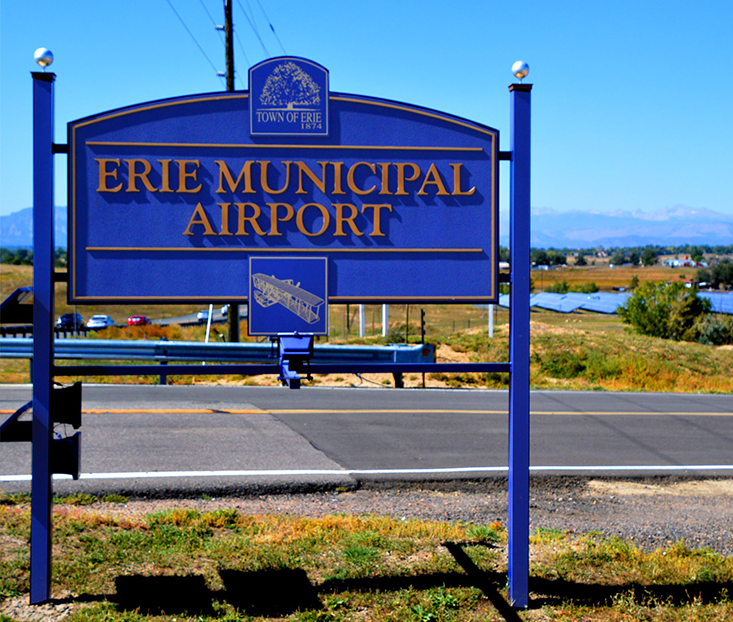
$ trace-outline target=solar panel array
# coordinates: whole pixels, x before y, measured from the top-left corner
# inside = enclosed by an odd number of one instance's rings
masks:
[[[609,292],[599,292],[588,294],[571,292],[566,294],[561,294],[545,292],[541,292],[530,296],[530,306],[562,313],[568,313],[578,310],[582,310],[607,314],[612,314],[617,312],[618,307],[623,306],[631,294],[630,292],[613,293]],[[713,312],[733,315],[733,293],[715,293],[701,292],[698,296],[711,300]],[[508,308],[510,303],[510,296],[505,294],[499,296],[499,305]]]
[[[714,293],[702,292],[698,294],[701,298],[705,298],[710,300],[712,305],[712,311],[716,313],[733,314],[733,293]]]

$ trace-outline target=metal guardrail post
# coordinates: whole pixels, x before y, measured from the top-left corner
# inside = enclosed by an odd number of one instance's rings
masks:
[[[159,385],[167,385],[167,379],[168,375],[162,371],[161,372],[159,376]],[[164,366],[168,365],[168,361],[161,361],[159,365]]]

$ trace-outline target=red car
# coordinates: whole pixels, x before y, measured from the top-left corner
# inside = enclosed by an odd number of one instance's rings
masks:
[[[143,315],[135,315],[128,318],[127,323],[128,326],[140,326],[150,324],[150,319]]]

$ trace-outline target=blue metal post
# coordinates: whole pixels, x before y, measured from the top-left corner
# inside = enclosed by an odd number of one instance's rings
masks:
[[[510,351],[511,371],[509,395],[509,477],[508,536],[509,540],[508,561],[509,598],[513,606],[525,608],[529,603],[529,447],[530,402],[529,379],[530,321],[530,202],[531,84],[513,84],[509,87],[511,95],[511,150],[512,154],[510,190],[511,300]]]
[[[33,304],[33,351],[32,370],[33,388],[31,525],[30,604],[42,603],[50,599],[51,557],[51,519],[52,489],[50,460],[51,430],[50,405],[52,385],[53,350],[53,275],[54,243],[53,218],[54,203],[53,188],[53,84],[56,76],[52,73],[33,72],[33,173],[34,177],[33,206],[34,299]]]

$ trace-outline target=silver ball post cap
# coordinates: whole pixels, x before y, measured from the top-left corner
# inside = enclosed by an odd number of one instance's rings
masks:
[[[521,84],[522,79],[528,75],[529,71],[529,65],[524,61],[516,61],[512,66],[512,72],[515,77],[519,79]]]
[[[34,54],[34,58],[37,64],[43,68],[44,70],[53,63],[54,58],[53,54],[49,49],[45,48],[38,48]]]

